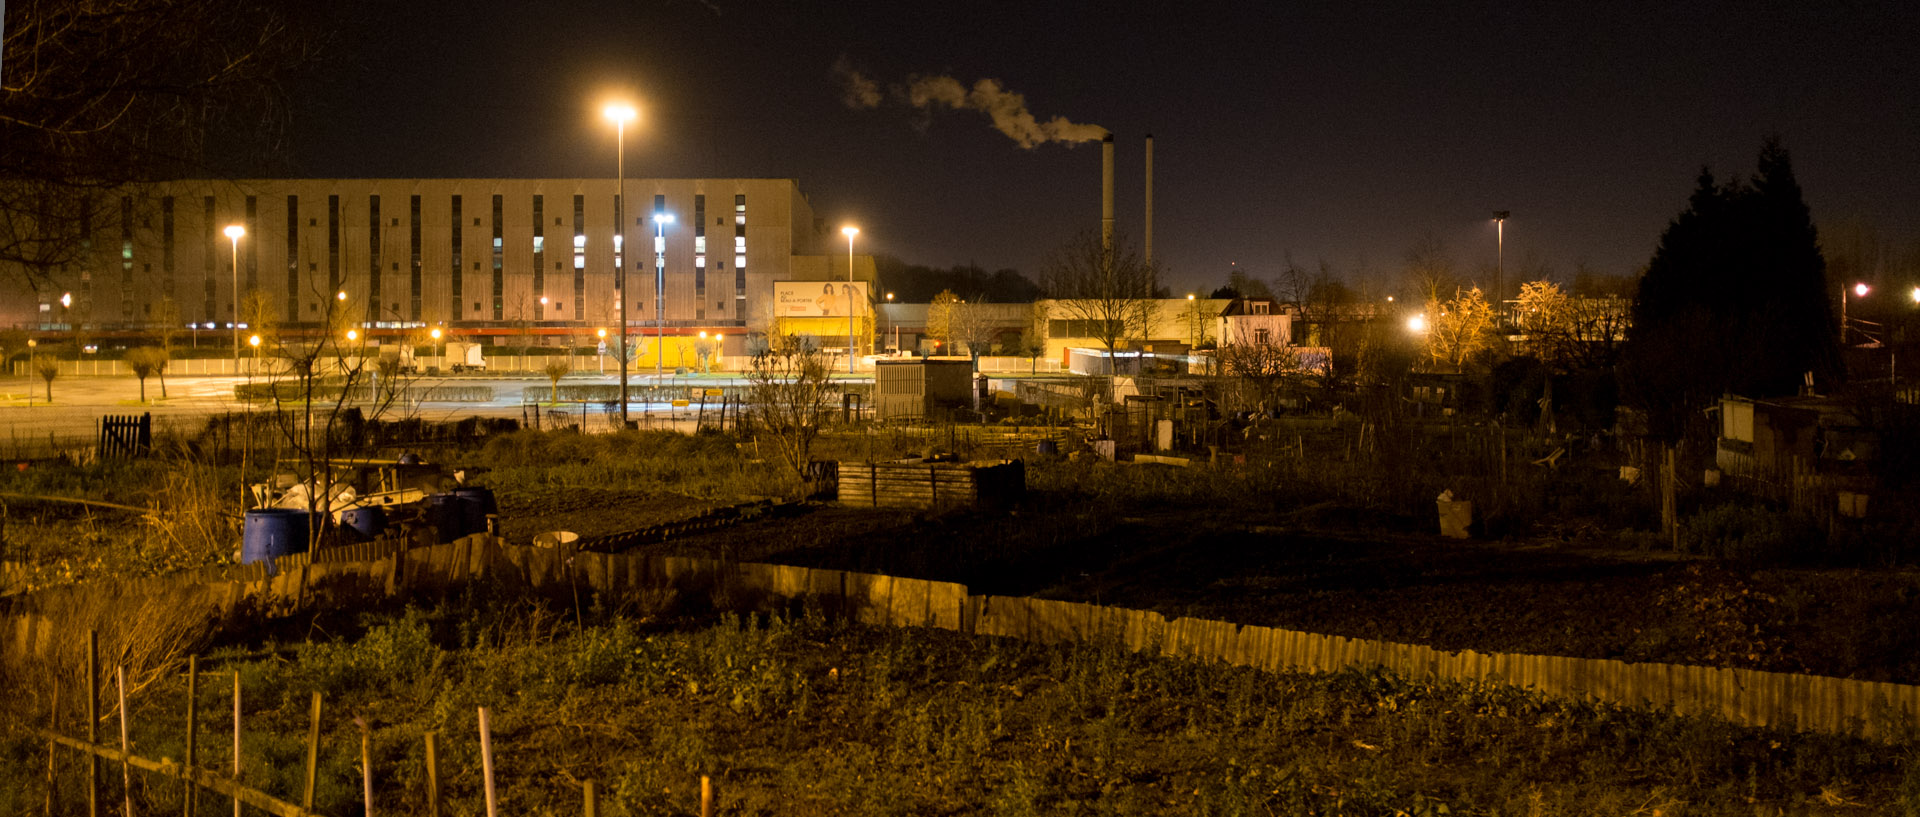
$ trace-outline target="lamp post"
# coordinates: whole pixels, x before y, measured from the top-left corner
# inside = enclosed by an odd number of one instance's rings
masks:
[[[602,328],[597,330],[597,336],[599,341],[596,351],[596,356],[599,374],[604,375],[604,360],[605,340],[607,336],[607,330]]]
[[[238,320],[239,294],[237,272],[237,242],[245,233],[245,227],[239,224],[233,224],[226,227],[223,232],[230,240],[232,251],[232,285],[233,313],[231,317],[234,367],[238,375],[240,343]]]
[[[614,286],[618,294],[620,327],[618,348],[620,368],[620,418],[624,429],[628,417],[628,353],[627,349],[628,327],[628,298],[623,250],[624,220],[623,212],[624,194],[624,124],[636,117],[635,109],[630,105],[617,103],[608,105],[603,110],[603,115],[616,124],[616,181],[614,247],[615,272]]]
[[[430,336],[434,342],[437,362],[436,368],[446,368],[444,359],[442,338],[444,334],[442,328],[436,327],[430,331]]]
[[[29,347],[29,366],[28,375],[29,379],[28,383],[29,387],[29,407],[33,406],[33,391],[31,383],[32,378],[37,375],[37,371],[35,358],[36,348],[38,344],[37,339],[30,339],[26,342]]]
[[[664,226],[674,221],[674,217],[671,213],[661,212],[652,217],[656,225],[656,235],[655,248],[657,259],[655,274],[656,280],[656,350],[656,377],[661,376],[664,353],[664,239]]]
[[[1503,308],[1504,274],[1503,258],[1504,252],[1504,221],[1508,219],[1511,211],[1502,210],[1494,212],[1493,217],[1496,223],[1497,241],[1496,272],[1496,282],[1494,296],[1494,313],[1497,320]]]
[[[854,295],[853,281],[854,241],[859,232],[858,227],[850,225],[842,228],[842,233],[846,236],[848,243],[849,272],[847,289],[849,310],[848,323],[848,343],[849,375],[854,374],[855,338],[853,301]]]
[[[1859,282],[1849,287],[1843,286],[1841,290],[1842,300],[1840,327],[1840,345],[1844,347],[1846,343],[1848,296],[1849,288],[1856,297],[1864,297],[1871,291],[1869,285],[1863,282]],[[1916,288],[1916,293],[1920,293],[1920,288]],[[1920,301],[1920,296],[1915,299]]]

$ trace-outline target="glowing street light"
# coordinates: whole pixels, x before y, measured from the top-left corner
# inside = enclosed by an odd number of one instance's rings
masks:
[[[445,364],[444,357],[444,346],[442,343],[443,331],[440,327],[435,327],[430,330],[430,336],[436,347],[436,357],[441,358],[440,364],[443,368]]]
[[[620,416],[623,429],[628,419],[628,303],[629,299],[626,284],[626,271],[623,256],[625,224],[623,212],[624,196],[624,128],[626,123],[636,118],[637,112],[631,104],[613,103],[603,107],[602,115],[616,124],[616,182],[614,246],[615,275],[613,284],[618,294],[619,312]],[[604,362],[602,358],[601,369],[604,374]],[[600,334],[604,339],[605,333],[603,329]]]
[[[1915,286],[1910,292],[1910,297],[1915,303],[1920,303],[1920,286]]]
[[[599,374],[604,375],[604,359],[605,341],[608,334],[606,328],[599,328],[596,333],[599,341],[596,352],[596,356]]]
[[[1428,324],[1426,317],[1422,314],[1416,314],[1408,319],[1406,325],[1410,332],[1419,333],[1427,332]]]
[[[846,236],[848,243],[849,272],[847,290],[849,314],[848,319],[848,351],[849,375],[854,374],[855,338],[853,299],[854,295],[853,278],[854,250],[854,240],[860,231],[856,226],[849,225],[844,227],[841,232]]]
[[[1849,295],[1849,288],[1854,297],[1865,297],[1872,289],[1864,282],[1858,282],[1850,287],[1843,286],[1841,290],[1842,300],[1840,327],[1840,344],[1845,347],[1848,322],[1847,316]]]
[[[239,353],[240,347],[238,313],[239,294],[237,272],[237,243],[246,231],[244,226],[239,224],[230,224],[224,230],[224,235],[230,239],[232,250],[232,263],[231,272],[233,305],[232,328],[233,351],[236,374],[239,366]]]

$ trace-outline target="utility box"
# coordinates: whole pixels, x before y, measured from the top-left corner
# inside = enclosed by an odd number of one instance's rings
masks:
[[[876,360],[875,367],[874,411],[877,419],[894,420],[945,419],[954,409],[971,407],[973,403],[973,366],[969,359],[916,358],[897,360]]]

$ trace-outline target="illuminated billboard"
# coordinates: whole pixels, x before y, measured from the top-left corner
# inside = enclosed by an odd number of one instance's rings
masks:
[[[842,317],[867,315],[869,310],[868,286],[865,282],[788,281],[774,283],[774,291],[776,315],[783,318],[804,317]]]

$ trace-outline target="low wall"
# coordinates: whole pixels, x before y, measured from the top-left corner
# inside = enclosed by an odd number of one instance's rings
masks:
[[[52,654],[85,629],[84,622],[51,622],[46,610],[77,609],[73,597],[90,594],[113,602],[92,609],[152,604],[158,595],[225,613],[244,603],[281,611],[326,604],[351,604],[371,597],[433,594],[484,580],[560,596],[578,589],[615,597],[653,590],[713,591],[733,605],[810,598],[873,626],[927,627],[1046,643],[1111,643],[1172,658],[1255,667],[1274,672],[1335,672],[1350,669],[1384,669],[1406,678],[1514,685],[1551,695],[1720,718],[1737,725],[1860,735],[1881,740],[1901,736],[1920,716],[1920,686],[1724,668],[1471,651],[1448,652],[1427,647],[1193,618],[1169,619],[1155,612],[1046,599],[971,595],[962,584],[845,571],[676,557],[578,552],[506,545],[495,537],[477,535],[449,544],[404,549],[392,543],[373,543],[278,560],[271,576],[266,565],[224,568],[195,575],[58,589],[13,600],[0,625],[0,654],[10,661]],[[107,629],[103,629],[102,650],[113,649]]]

